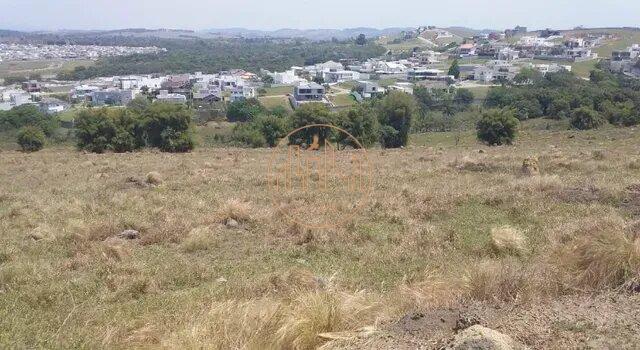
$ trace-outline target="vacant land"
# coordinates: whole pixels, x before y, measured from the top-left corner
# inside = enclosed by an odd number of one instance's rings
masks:
[[[369,151],[375,170],[374,191],[365,207],[349,224],[331,230],[311,231],[283,219],[283,207],[272,206],[266,180],[269,150],[202,148],[188,154],[167,154],[149,151],[124,154],[85,154],[69,148],[50,148],[34,154],[0,151],[0,344],[9,348],[127,348],[131,347],[288,349],[329,348],[431,348],[442,344],[452,335],[458,314],[505,333],[533,348],[632,348],[640,342],[637,284],[640,260],[640,131],[632,128],[577,132],[535,124],[526,125],[516,146],[491,148],[477,144],[471,132],[416,135],[407,149]],[[538,157],[540,172],[523,173],[521,167],[526,157]],[[139,230],[140,238],[131,240],[116,237],[125,229]]]
[[[40,60],[38,61],[14,61],[0,62],[0,78],[3,78],[13,76],[27,76],[34,74],[42,76],[59,73],[59,72],[72,70],[78,66],[89,66],[94,64],[94,61],[88,60]]]

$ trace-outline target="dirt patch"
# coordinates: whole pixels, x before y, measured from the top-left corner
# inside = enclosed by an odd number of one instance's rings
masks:
[[[612,201],[613,197],[609,192],[600,189],[591,185],[581,187],[570,187],[564,188],[558,192],[557,196],[559,200],[564,202],[571,203],[577,203],[586,204],[600,202],[600,203]]]
[[[627,187],[621,201],[620,206],[623,209],[629,212],[634,216],[639,217],[640,215],[640,184],[634,184]]]

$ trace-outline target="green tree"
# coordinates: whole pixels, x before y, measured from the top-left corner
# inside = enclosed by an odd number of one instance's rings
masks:
[[[340,113],[337,122],[338,126],[346,131],[359,141],[363,147],[369,147],[379,140],[379,124],[374,110],[364,105],[358,105]],[[338,137],[337,141],[344,146],[350,146],[358,149],[358,144],[352,139],[343,133],[338,133],[337,137]]]
[[[268,111],[264,108],[261,104],[258,99],[252,98],[248,99],[243,99],[233,102],[228,106],[227,111],[227,119],[231,122],[244,122],[251,121],[255,117],[259,115],[264,114]]]
[[[523,68],[514,78],[514,82],[518,84],[521,84],[534,83],[541,80],[543,76],[538,70],[531,68]]]
[[[184,105],[168,103],[163,103],[155,102],[143,113],[144,121],[144,129],[147,139],[147,145],[158,148],[163,151],[170,152],[187,152],[194,148],[195,145],[192,118],[193,112]]]
[[[455,103],[458,107],[458,109],[463,110],[465,109],[473,103],[474,99],[474,95],[472,91],[468,89],[460,88],[461,89],[457,89],[455,94],[454,101]]]
[[[44,146],[45,142],[45,135],[41,128],[34,126],[26,126],[21,128],[18,132],[17,137],[17,142],[21,147],[23,151],[28,152],[33,152],[41,150]]]
[[[274,83],[275,82],[273,77],[270,75],[263,75],[261,79],[263,83],[269,85]]]
[[[143,95],[139,95],[128,103],[127,106],[128,109],[136,113],[141,114],[147,109],[148,109],[151,104],[151,102],[147,97]]]
[[[457,59],[454,59],[448,71],[448,75],[454,76],[456,80],[457,79],[460,77],[460,70],[459,63]]]
[[[598,128],[606,124],[607,120],[596,111],[588,107],[582,107],[573,111],[571,117],[571,124],[575,129],[582,130],[586,130]]]
[[[359,34],[356,39],[356,44],[361,46],[366,45],[367,42],[366,37],[364,34]]]
[[[314,124],[324,124],[335,125],[336,118],[334,114],[330,112],[326,105],[319,103],[307,103],[300,106],[294,113],[292,117],[292,129],[296,129]],[[331,137],[333,133],[330,128],[316,127],[310,127],[295,133],[289,141],[291,144],[305,144],[310,145],[313,141],[314,135],[318,135],[320,144],[323,145],[326,139]]]
[[[505,109],[501,110],[493,109],[484,113],[476,126],[477,134],[477,138],[481,141],[489,145],[505,145],[512,144],[515,139],[517,138],[519,123],[518,119],[514,117],[513,112]]]
[[[415,101],[412,96],[403,92],[395,91],[391,91],[388,95],[383,98],[379,105],[379,120],[381,127],[381,143],[383,147],[390,148],[396,148],[407,145],[409,133],[411,126],[411,121],[416,111],[416,106]]]
[[[285,118],[272,115],[267,116],[259,116],[251,123],[255,124],[255,128],[259,131],[264,138],[265,142],[267,146],[272,147],[277,146],[278,140],[286,136],[290,129],[290,127],[287,119]]]

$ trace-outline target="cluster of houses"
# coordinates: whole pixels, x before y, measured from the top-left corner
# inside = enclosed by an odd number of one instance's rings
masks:
[[[4,60],[9,61],[25,61],[51,59],[96,59],[101,57],[118,56],[124,56],[136,54],[147,54],[158,53],[166,50],[166,49],[155,47],[137,47],[115,46],[81,45],[42,45],[28,44],[6,43],[0,43],[0,62]]]
[[[612,52],[611,60],[610,58],[609,63],[609,69],[614,72],[618,73],[622,73],[631,77],[640,78],[640,44],[635,44],[623,50],[616,50]]]
[[[30,104],[38,106],[42,112],[49,114],[53,114],[62,112],[70,107],[70,104],[59,99],[46,96],[42,94],[42,85],[36,81],[29,81],[22,84],[22,88],[8,88],[0,89],[0,111],[9,110],[15,107]]]
[[[286,94],[294,109],[305,103],[319,102],[334,106],[328,92],[335,89],[341,94],[350,94],[358,101],[379,95],[389,90],[396,90],[411,94],[417,85],[432,90],[449,91],[459,85],[488,84],[511,81],[525,68],[537,70],[542,74],[571,70],[569,63],[597,58],[593,50],[612,34],[592,32],[562,36],[560,32],[547,29],[534,36],[524,27],[519,26],[502,32],[477,35],[445,50],[414,50],[407,58],[391,59],[389,55],[364,61],[347,59],[304,66],[294,66],[282,72],[260,71],[259,75],[242,70],[233,70],[210,74],[197,73],[172,75],[139,75],[99,78],[81,82],[72,87],[67,100],[71,103],[81,103],[93,106],[124,106],[141,93],[158,101],[199,105],[221,101],[230,102],[257,97],[266,86],[288,86],[291,90]],[[64,83],[52,81],[44,85],[36,81],[26,81],[20,87],[0,88],[0,111],[28,103],[38,103],[46,113],[57,113],[69,107],[69,103],[41,95],[48,85]],[[640,45],[636,44],[624,50],[614,51],[608,62],[611,70],[640,78]],[[156,51],[160,48],[124,48],[99,46],[94,48],[107,53],[112,51],[116,54],[129,50]],[[432,27],[420,27],[416,33],[427,33],[435,37],[452,36],[449,32]],[[59,46],[55,50],[69,49],[75,52],[89,52],[95,47]],[[449,66],[455,58],[459,63],[455,76],[449,73]],[[41,53],[51,48],[40,46]],[[384,87],[379,84],[386,79]],[[346,82],[350,84],[335,86]]]
[[[126,105],[142,92],[158,101],[174,103],[184,103],[188,101],[203,102],[228,101],[232,102],[241,99],[257,97],[257,88],[262,85],[258,75],[242,70],[233,70],[214,74],[204,74],[199,72],[194,74],[168,75],[142,75],[101,78],[83,82],[73,87],[69,93],[68,100],[72,103],[81,103],[92,106],[122,106]],[[1,91],[0,110],[7,110],[25,104],[39,104],[44,112],[53,113],[60,112],[68,108],[70,104],[59,99],[44,97],[43,91],[50,86],[56,86],[59,82],[53,81],[47,84],[31,80],[22,84],[21,89],[15,87],[5,88]]]
[[[471,40],[460,45],[454,52],[455,58],[490,58],[509,61],[519,59],[532,59],[577,62],[599,58],[597,54],[592,49],[600,44],[610,34],[602,33],[591,33],[578,36],[551,35],[547,36],[519,36],[517,41],[511,42],[503,40],[508,35],[493,35],[489,34],[477,36]],[[522,27],[509,31],[511,36],[521,33]]]

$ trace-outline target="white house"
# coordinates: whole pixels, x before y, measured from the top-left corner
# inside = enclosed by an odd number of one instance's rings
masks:
[[[161,90],[160,89],[159,94],[156,98],[158,99],[156,100],[162,102],[177,103],[186,103],[187,99],[185,95],[174,93],[170,93],[169,94],[167,90]]]
[[[362,80],[357,82],[356,90],[360,93],[362,97],[366,98],[370,98],[375,96],[379,94],[383,94],[386,90],[382,87],[376,83],[369,81],[362,81]]]
[[[323,80],[327,83],[339,83],[343,82],[356,80],[360,79],[360,74],[359,72],[343,70],[329,70],[322,73]]]

